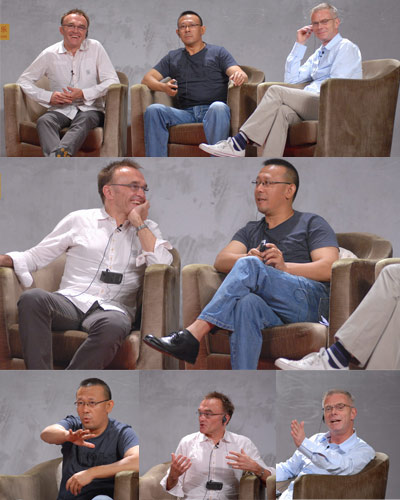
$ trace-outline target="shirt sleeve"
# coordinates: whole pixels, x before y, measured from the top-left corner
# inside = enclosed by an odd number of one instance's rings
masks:
[[[367,443],[360,442],[350,450],[346,451],[342,450],[339,446],[329,447],[319,442],[314,442],[306,437],[298,450],[309,459],[318,467],[327,471],[331,474],[338,475],[349,475],[358,473],[374,458],[375,452]]]
[[[174,487],[169,490],[166,489],[167,484],[167,480],[169,475],[170,470],[169,468],[166,474],[159,483],[165,491],[177,497],[184,497],[183,486],[183,482],[185,474],[182,474],[179,478],[177,483]],[[176,456],[180,454],[186,456],[187,451],[185,450],[181,440],[175,452]]]
[[[306,63],[301,66],[301,62],[306,52],[307,48],[306,46],[295,42],[292,50],[287,58],[285,66],[285,70],[284,81],[286,83],[293,83],[291,84],[303,83],[311,80],[311,72],[313,64],[313,60],[314,54],[307,59]]]
[[[154,252],[149,252],[143,251],[136,259],[136,265],[140,266],[144,264],[148,266],[152,264],[163,264],[170,265],[173,259],[172,254],[168,251],[173,248],[169,241],[163,239],[157,223],[148,219],[145,222],[148,227],[156,238]]]
[[[138,437],[134,431],[131,426],[125,425],[120,434],[118,440],[118,449],[120,453],[120,456],[124,456],[127,451],[131,448],[139,445],[139,441]]]
[[[249,440],[247,444],[245,445],[244,450],[249,457],[255,461],[264,469],[268,470],[271,474],[275,474],[275,468],[267,466],[263,460],[257,448],[254,443],[250,440]]]
[[[362,78],[362,62],[361,53],[358,47],[354,44],[344,39],[343,42],[336,56],[331,68],[330,78]]]
[[[163,78],[170,77],[174,77],[174,75],[171,75],[170,64],[170,55],[169,53],[161,59],[153,68],[161,74]]]
[[[278,463],[276,467],[276,481],[284,481],[288,479],[292,478],[298,475],[301,471],[304,465],[304,457],[298,450],[287,461]]]
[[[87,88],[82,89],[84,96],[84,102],[87,106],[93,104],[96,99],[103,96],[107,93],[108,87],[112,84],[116,84],[120,83],[118,76],[108,55],[102,45],[98,42],[93,40],[92,42],[96,43],[96,50],[92,57],[96,57],[96,62],[98,82],[97,84]]]
[[[39,55],[21,75],[18,79],[17,82],[21,87],[24,93],[32,99],[48,109],[50,106],[50,100],[52,95],[51,91],[39,88],[34,83],[44,76],[45,76],[48,62],[48,55],[45,49]]]
[[[309,251],[311,252],[316,249],[327,247],[338,247],[337,237],[334,231],[325,219],[318,215],[313,215],[310,219],[308,227],[308,243]]]
[[[39,244],[24,252],[11,252],[7,253],[12,259],[15,272],[19,280],[24,287],[32,286],[33,280],[31,273],[46,266],[48,264],[64,253],[71,245],[73,241],[72,220],[71,214],[69,214],[57,224],[53,231],[42,240]]]
[[[236,61],[230,53],[223,47],[220,48],[219,56],[220,66],[223,71],[226,72],[229,67],[233,66],[238,65]]]

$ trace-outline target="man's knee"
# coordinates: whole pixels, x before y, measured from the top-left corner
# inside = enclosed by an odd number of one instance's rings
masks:
[[[215,101],[209,106],[208,111],[208,112],[215,113],[219,114],[217,113],[225,114],[230,112],[230,109],[228,105],[223,102],[219,101]]]
[[[268,267],[257,257],[253,256],[246,256],[248,257],[243,257],[237,260],[234,266],[234,268],[236,268],[242,270],[248,270],[251,268],[260,269],[264,269]]]
[[[36,124],[38,131],[46,129],[50,129],[58,131],[60,131],[61,127],[57,119],[52,113],[47,112],[45,113],[39,117]]]
[[[90,334],[95,333],[102,336],[111,344],[121,341],[130,333],[131,327],[131,321],[129,317],[121,312],[110,311],[106,311],[103,313],[88,326],[86,326],[84,321],[82,325],[82,329]],[[90,315],[88,319],[90,320]]]
[[[23,292],[20,297],[17,304],[19,311],[26,310],[33,310],[43,305],[48,296],[49,292],[46,291],[39,288],[33,288]]]
[[[156,103],[154,103],[147,107],[145,112],[144,115],[144,119],[150,119],[164,114],[166,110],[166,106],[162,104]]]

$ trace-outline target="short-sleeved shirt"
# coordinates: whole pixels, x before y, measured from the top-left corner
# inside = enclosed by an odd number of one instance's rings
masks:
[[[243,227],[236,232],[232,239],[243,243],[248,251],[252,248],[257,248],[262,240],[267,240],[267,243],[273,243],[281,250],[285,262],[302,263],[312,262],[311,253],[314,250],[325,247],[339,247],[335,233],[327,221],[320,216],[312,213],[306,213],[295,211],[293,216],[270,230],[264,218],[259,221],[250,221]]]
[[[75,473],[97,466],[111,464],[123,458],[127,450],[139,444],[138,437],[130,426],[117,421],[114,419],[109,419],[108,426],[102,434],[87,441],[95,444],[95,448],[90,448],[82,446],[78,446],[70,442],[65,442],[62,446],[63,461],[62,478],[59,494],[57,500],[91,500],[94,496],[102,494],[113,497],[114,487],[114,477],[94,479],[91,483],[82,488],[81,493],[75,496],[65,489],[66,482]],[[79,418],[71,415],[57,423],[66,429],[75,431],[83,428]]]
[[[227,99],[227,85],[229,79],[225,72],[228,68],[237,64],[235,60],[229,52],[224,48],[216,45],[207,44],[202,50],[191,56],[186,49],[182,48],[171,51],[163,58],[158,62],[154,69],[158,71],[164,78],[169,77],[176,80],[178,84],[177,102],[179,108],[184,109],[199,105],[209,105],[217,100],[226,103]]]

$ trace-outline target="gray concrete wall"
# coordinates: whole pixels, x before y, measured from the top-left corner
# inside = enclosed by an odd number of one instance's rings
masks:
[[[386,494],[386,499],[398,499],[400,490],[400,478],[398,473],[400,465],[400,454],[398,436],[398,424],[400,420],[400,408],[399,393],[400,373],[396,371],[377,371],[373,372],[357,371],[344,372],[277,372],[277,379],[277,462],[286,460],[295,452],[295,446],[290,435],[290,423],[292,419],[305,422],[305,432],[307,437],[319,432],[327,432],[327,427],[322,422],[321,402],[323,393],[331,388],[339,388],[347,390],[355,396],[355,405],[358,411],[355,421],[355,428],[359,437],[363,439],[377,451],[386,453],[389,457],[390,463],[388,484]]]
[[[151,204],[150,217],[159,223],[164,236],[169,239],[180,252],[183,265],[191,263],[213,263],[217,252],[227,244],[237,229],[248,221],[261,217],[256,211],[251,182],[255,178],[263,162],[256,158],[230,159],[185,158],[165,159],[142,158],[140,163],[150,188],[148,195]],[[295,204],[295,209],[318,213],[327,219],[336,232],[362,231],[376,233],[392,242],[395,256],[400,256],[400,214],[398,208],[397,188],[400,184],[400,162],[399,158],[325,159],[298,159],[293,162],[300,172],[300,189]],[[0,158],[0,168],[2,191],[0,202],[0,252],[25,249],[36,244],[50,231],[63,216],[73,210],[96,207],[101,205],[96,186],[96,177],[99,170],[108,163],[108,159],[60,159]]]
[[[251,65],[264,70],[267,81],[282,81],[284,62],[295,40],[296,30],[309,22],[309,9],[318,2],[314,0],[254,0],[247,2],[236,0],[205,1],[189,3],[185,0],[151,0],[147,2],[136,0],[117,0],[113,3],[106,0],[82,0],[77,4],[87,12],[91,19],[90,36],[102,42],[117,70],[127,73],[131,85],[140,82],[144,74],[169,50],[178,48],[180,43],[175,33],[177,15],[188,8],[196,10],[202,15],[207,31],[204,38],[207,42],[225,46],[234,56],[239,64]],[[15,82],[21,73],[43,49],[61,39],[58,30],[60,14],[77,6],[76,0],[36,0],[30,3],[24,0],[0,1],[0,22],[10,24],[10,41],[0,41],[1,84]],[[359,45],[364,59],[399,58],[400,34],[399,30],[400,14],[397,0],[337,0],[333,3],[338,7],[343,20],[341,28],[342,34]],[[392,156],[400,156],[400,124],[397,116],[392,152]],[[5,156],[4,137],[4,106],[1,100],[0,109],[0,155]],[[310,40],[308,54],[319,46],[315,40]]]

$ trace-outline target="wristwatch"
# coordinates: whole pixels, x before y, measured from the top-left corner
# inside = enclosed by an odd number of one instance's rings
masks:
[[[148,228],[148,226],[144,223],[142,224],[136,228],[136,231],[137,233],[141,230],[145,228]]]

